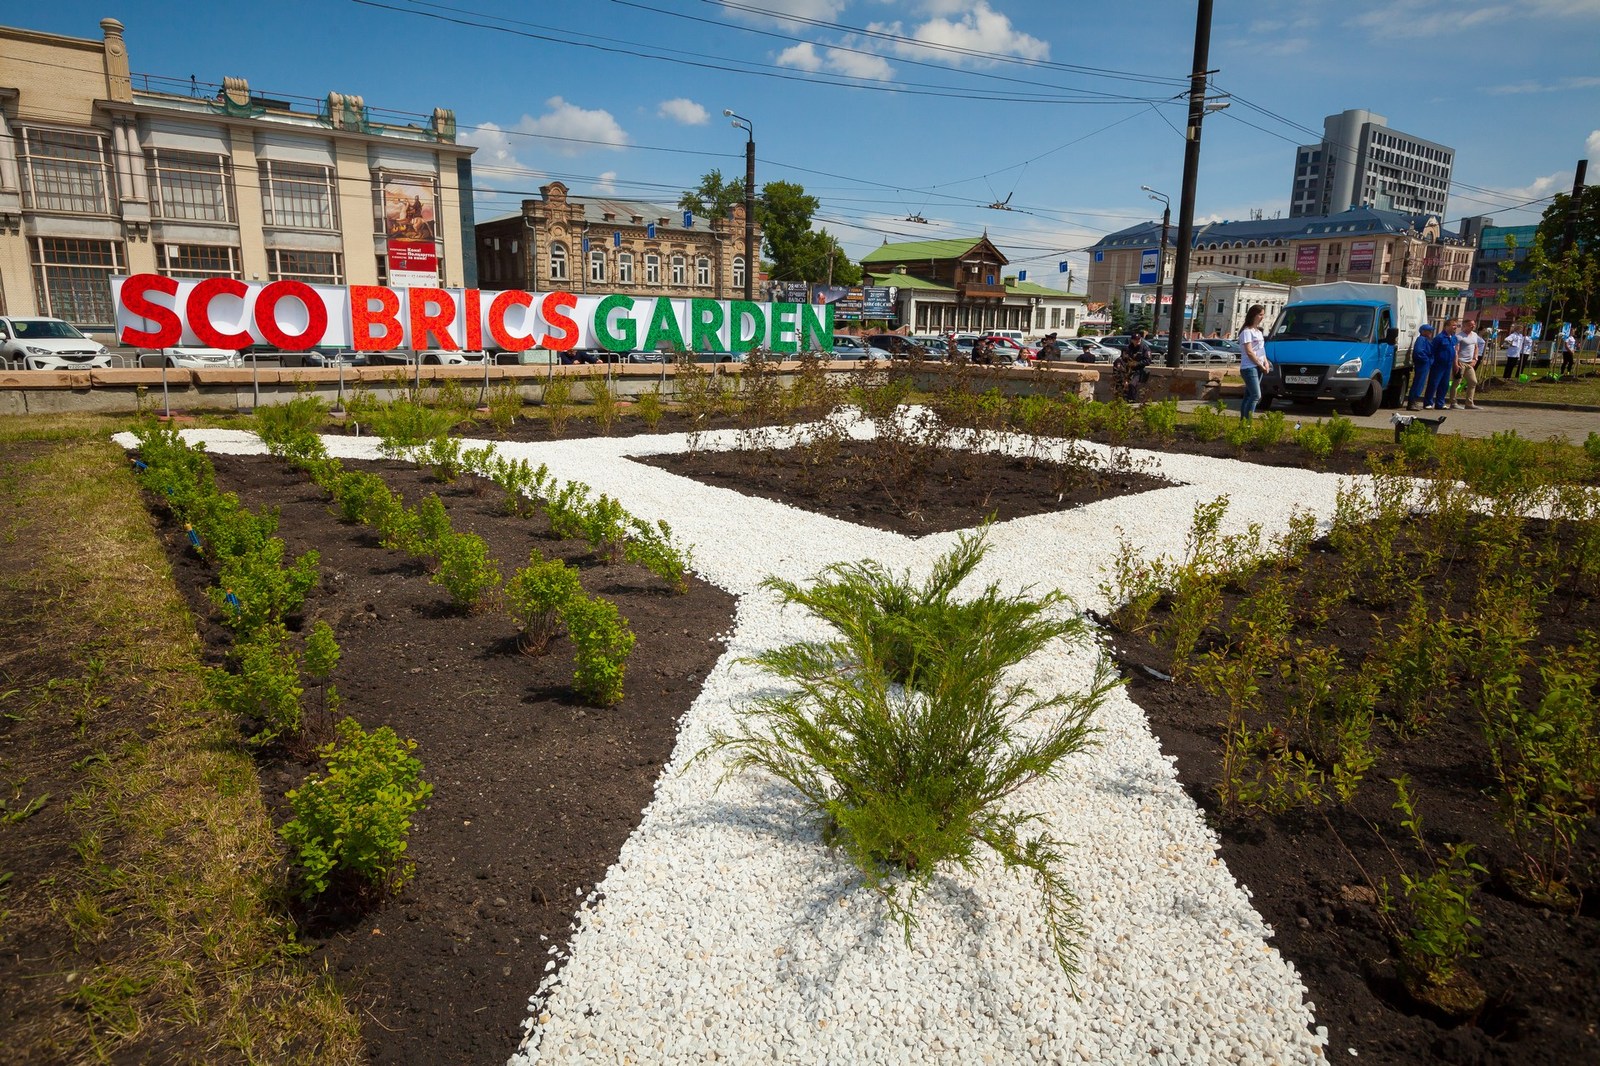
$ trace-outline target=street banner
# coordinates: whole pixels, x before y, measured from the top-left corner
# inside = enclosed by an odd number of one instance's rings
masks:
[[[1321,250],[1320,245],[1308,244],[1299,246],[1296,253],[1295,269],[1299,274],[1314,276],[1318,271]]]
[[[1368,241],[1352,242],[1348,267],[1349,272],[1367,272],[1372,271],[1376,245],[1376,241]]]
[[[432,178],[383,173],[382,178],[382,195],[389,284],[400,286],[435,286],[439,283],[436,235],[436,208]]]

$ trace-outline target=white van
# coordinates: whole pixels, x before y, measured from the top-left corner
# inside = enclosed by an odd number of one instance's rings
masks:
[[[1016,342],[1019,347],[1026,347],[1025,336],[1023,332],[1019,330],[1009,329],[992,329],[984,333],[985,336],[997,336],[1007,338]]]

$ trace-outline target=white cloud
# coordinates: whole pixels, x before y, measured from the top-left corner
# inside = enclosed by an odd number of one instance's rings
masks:
[[[785,49],[776,55],[776,62],[780,65],[807,71],[820,71],[824,62],[814,46],[808,42],[803,42]]]
[[[1589,134],[1585,143],[1586,155],[1591,158],[1600,157],[1600,129],[1596,129]]]
[[[658,106],[657,113],[659,117],[670,119],[685,125],[702,125],[707,123],[710,115],[705,107],[687,98],[680,97],[662,101]]]
[[[593,190],[598,193],[614,195],[617,191],[615,182],[617,177],[617,171],[605,171],[598,176],[593,186]]]
[[[723,0],[722,6],[732,16],[751,21],[777,21],[793,26],[792,22],[780,16],[792,16],[823,21],[833,21],[846,6],[847,0],[731,0]]]
[[[825,46],[820,50],[810,42],[803,42],[785,49],[776,55],[776,62],[780,65],[810,72],[826,70],[849,77],[879,80],[889,80],[893,74],[893,67],[881,56]]]
[[[893,46],[898,55],[933,60],[959,65],[965,62],[981,61],[982,55],[1009,56],[1032,59],[1047,59],[1050,52],[1049,43],[1016,29],[1007,15],[991,8],[986,0],[979,1],[958,18],[935,16],[907,31],[901,22],[871,24],[871,30],[910,37],[909,41],[896,42]],[[963,51],[981,53],[977,56],[962,55]]]
[[[539,117],[524,115],[514,128],[519,132],[543,138],[559,138],[544,141],[543,146],[560,155],[573,156],[598,148],[619,149],[629,144],[629,137],[608,111],[583,109],[555,95],[546,101],[547,112]]]
[[[1551,81],[1542,81],[1528,80],[1491,87],[1487,92],[1497,95],[1506,95],[1553,92],[1600,87],[1600,76],[1570,76]]]

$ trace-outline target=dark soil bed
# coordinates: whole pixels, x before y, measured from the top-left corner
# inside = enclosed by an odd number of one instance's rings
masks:
[[[1227,816],[1216,803],[1226,705],[1193,683],[1155,681],[1147,670],[1171,673],[1170,649],[1143,635],[1113,637],[1114,652],[1131,674],[1130,687],[1188,790],[1220,834],[1222,857],[1276,931],[1276,944],[1305,979],[1318,1021],[1330,1029],[1329,1060],[1366,1063],[1559,1064],[1600,1062],[1600,832],[1592,821],[1580,840],[1573,868],[1585,905],[1574,915],[1521,902],[1491,875],[1475,896],[1482,922],[1481,954],[1464,967],[1488,993],[1488,1004],[1476,1019],[1455,1026],[1419,1007],[1402,990],[1393,945],[1379,925],[1375,894],[1362,870],[1400,895],[1399,856],[1409,873],[1421,870],[1421,858],[1394,809],[1391,779],[1406,774],[1433,849],[1458,840],[1475,844],[1474,858],[1498,874],[1514,857],[1505,831],[1496,817],[1485,745],[1475,713],[1457,690],[1446,699],[1448,709],[1423,736],[1404,742],[1380,726],[1373,737],[1382,752],[1350,806],[1251,818]],[[1350,604],[1317,633],[1296,633],[1337,647],[1347,663],[1361,660],[1378,625],[1397,626],[1400,613]],[[1600,626],[1600,605],[1557,593],[1540,622],[1539,657],[1560,654],[1581,630]],[[1314,551],[1301,574],[1304,586],[1316,587],[1331,564],[1331,553]],[[1470,582],[1458,582],[1447,602],[1453,618],[1471,609]],[[1228,591],[1224,611],[1231,612],[1248,589]]]
[[[635,458],[642,462],[706,483],[893,532],[916,536],[971,527],[991,516],[1000,521],[1075,507],[1168,486],[1173,483],[1131,467],[1104,470],[1086,466],[1056,472],[1054,464],[989,453],[968,453],[949,448],[914,462],[915,475],[906,475],[907,464],[887,463],[880,443],[846,442],[829,461],[818,462],[803,449],[766,449],[698,452]]]
[[[538,658],[517,652],[513,624],[503,612],[460,614],[417,562],[381,547],[369,530],[336,521],[320,489],[291,468],[271,458],[214,456],[219,484],[253,509],[279,508],[279,533],[291,553],[319,550],[323,578],[299,623],[330,622],[343,653],[334,677],[346,712],[371,729],[384,724],[419,743],[416,754],[435,790],[426,810],[416,817],[407,852],[418,872],[397,898],[365,911],[312,909],[298,915],[313,967],[326,964],[359,1007],[373,1062],[447,1064],[502,1062],[514,1050],[553,946],[566,942],[579,902],[600,880],[637,824],[675,739],[677,724],[722,650],[711,635],[726,631],[733,616],[733,597],[696,579],[681,597],[642,567],[596,564],[585,544],[550,540],[544,519],[509,518],[499,511],[500,491],[471,477],[443,486],[403,463],[347,463],[378,472],[413,505],[431,491],[441,495],[456,529],[483,535],[505,577],[527,562],[531,548],[580,568],[585,589],[615,602],[637,636],[621,705],[603,711],[584,707],[570,694],[571,649],[564,637]],[[203,594],[214,575],[185,549],[184,533],[167,521],[163,530],[181,585],[198,619],[212,660],[222,662],[229,641]],[[317,767],[282,754],[261,759],[262,786],[278,823],[289,818],[284,795]]]

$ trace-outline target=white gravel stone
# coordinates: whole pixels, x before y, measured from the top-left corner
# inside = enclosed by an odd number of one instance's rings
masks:
[[[909,945],[847,862],[827,849],[792,789],[763,775],[741,774],[716,787],[724,766],[714,757],[691,762],[711,734],[771,683],[740,658],[819,631],[814,623],[758,587],[770,575],[804,581],[831,562],[867,558],[920,574],[957,539],[955,533],[908,538],[704,485],[626,458],[684,450],[682,434],[496,445],[610,495],[641,517],[666,519],[693,551],[696,572],[740,597],[725,652],[681,723],[678,742],[640,824],[597,889],[587,896],[561,971],[531,991],[526,1039],[510,1054],[513,1066],[601,1062],[728,1063],[1307,1063],[1324,1061],[1325,1029],[1317,1027],[1297,974],[1270,943],[1271,931],[1217,855],[1217,840],[1180,786],[1139,708],[1119,689],[1097,711],[1098,746],[1071,759],[1058,779],[1037,784],[1016,798],[1019,806],[1046,813],[1048,830],[1068,843],[1064,873],[1082,901],[1081,977],[1069,983],[1048,948],[1041,902],[1032,879],[993,863],[939,877],[923,898]],[[1062,589],[1083,608],[1107,608],[1096,587],[1117,550],[1119,533],[1149,554],[1180,554],[1193,506],[1225,493],[1231,500],[1224,533],[1258,522],[1268,536],[1283,530],[1293,506],[1330,517],[1340,477],[1195,456],[1136,452],[1176,486],[998,524],[975,581]],[[1094,675],[1096,649],[1062,644],[1022,664],[1019,675],[1044,690],[1081,690]],[[261,451],[251,433],[185,430],[219,454]],[[331,455],[375,458],[376,439],[325,437]],[[706,447],[730,446],[731,431],[704,435]]]

